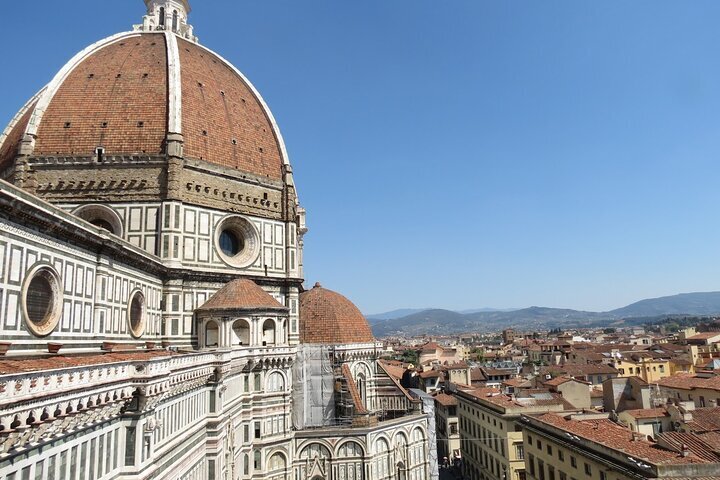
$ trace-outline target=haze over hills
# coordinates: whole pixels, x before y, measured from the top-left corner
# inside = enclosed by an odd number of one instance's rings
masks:
[[[466,313],[442,309],[404,309],[413,313],[395,317],[393,312],[386,312],[383,319],[377,316],[369,317],[374,334],[379,337],[397,334],[411,335],[434,334],[446,334],[468,332],[484,332],[507,328],[530,329],[540,329],[609,326],[620,326],[632,319],[638,320],[647,317],[654,317],[664,315],[709,315],[720,314],[720,292],[695,292],[642,300],[621,308],[606,312],[596,312],[540,307],[532,307],[515,310],[480,309]]]

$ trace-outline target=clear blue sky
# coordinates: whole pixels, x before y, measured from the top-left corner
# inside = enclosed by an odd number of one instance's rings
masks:
[[[310,229],[305,244],[306,279],[348,295],[366,314],[403,307],[434,306],[448,308],[550,306],[599,310],[615,308],[642,298],[691,291],[720,290],[720,1],[594,1],[370,0],[361,2],[297,0],[194,0],[191,20],[202,43],[229,59],[253,81],[273,110],[287,143]],[[0,123],[6,124],[23,102],[52,77],[69,58],[90,43],[138,23],[144,11],[143,1],[39,0],[30,5],[5,1],[1,33],[3,68],[0,77]]]

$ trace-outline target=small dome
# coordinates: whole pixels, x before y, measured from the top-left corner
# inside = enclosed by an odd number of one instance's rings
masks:
[[[210,310],[235,310],[239,309],[246,310],[252,309],[263,310],[286,310],[286,307],[281,304],[268,293],[251,280],[247,279],[237,279],[230,282],[218,291],[206,302],[202,306],[197,309],[201,311]]]
[[[352,302],[342,295],[322,287],[317,283],[311,290],[304,292],[300,295],[300,343],[319,344],[338,344],[367,343],[374,342],[373,334],[367,321],[359,310]]]

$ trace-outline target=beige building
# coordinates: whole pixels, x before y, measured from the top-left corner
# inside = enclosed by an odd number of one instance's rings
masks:
[[[627,428],[614,423],[600,415],[586,416],[560,415],[550,413],[534,416],[523,416],[521,422],[523,429],[523,443],[525,450],[526,480],[601,480],[695,478],[707,480],[719,478],[720,465],[698,449],[698,454],[689,450],[676,451],[663,448],[646,440],[644,435],[630,433]]]
[[[631,431],[639,433],[647,437],[651,437],[655,438],[659,434],[671,430],[671,416],[665,407],[658,407],[656,408],[629,410],[618,413],[618,422],[629,427]]]
[[[444,393],[439,393],[434,396],[435,400],[436,424],[438,457],[441,461],[446,456],[451,462],[456,458],[460,458],[460,435],[457,410],[458,402],[455,396]]]
[[[670,377],[664,378],[657,382],[662,398],[670,398],[682,402],[693,402],[697,408],[720,406],[720,376],[712,376],[708,377],[685,374],[687,375],[680,374]]]
[[[458,412],[460,423],[461,449],[463,460],[463,475],[472,480],[521,480],[525,478],[525,458],[522,434],[518,421],[523,414],[543,412],[560,412],[568,408],[567,404],[558,394],[542,393],[535,397],[519,398],[514,396],[502,394],[497,390],[489,388],[459,391],[456,395],[458,402]]]
[[[419,357],[418,361],[420,365],[424,365],[441,364],[441,365],[462,362],[466,359],[467,352],[465,346],[461,345],[456,345],[449,347],[442,346],[435,342],[429,342],[419,347]]]

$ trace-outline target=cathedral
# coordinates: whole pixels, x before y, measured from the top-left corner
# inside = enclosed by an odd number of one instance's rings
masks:
[[[374,339],[366,319],[347,298],[318,284],[306,290],[303,283],[303,238],[307,230],[286,148],[276,122],[259,93],[238,69],[199,43],[188,20],[189,0],[145,0],[147,13],[132,30],[105,38],[79,52],[20,110],[0,136],[0,478],[11,480],[93,480],[97,479],[236,480],[437,480],[433,400],[420,391],[404,388],[377,358],[383,346]]]

